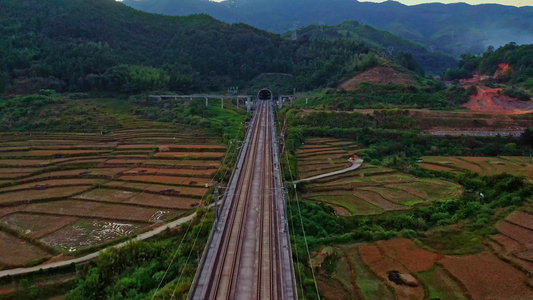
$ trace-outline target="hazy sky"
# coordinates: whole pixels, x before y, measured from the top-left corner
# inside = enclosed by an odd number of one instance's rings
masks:
[[[397,1],[407,5],[412,5],[424,3],[440,2],[441,3],[453,3],[462,2],[474,5],[479,4],[495,3],[498,4],[516,6],[522,6],[533,5],[533,0],[464,0],[460,1],[456,0],[442,0],[438,1],[422,0],[400,0]],[[384,0],[372,0],[371,2],[384,2]]]
[[[438,1],[424,0],[397,0],[397,1],[407,5],[414,5],[424,3],[431,3],[435,2],[446,3],[453,3],[462,2],[474,5],[479,4],[495,3],[498,4],[516,6],[533,6],[533,0],[442,0]],[[368,0],[368,2],[383,2],[387,0]],[[224,0],[210,0],[212,1],[219,2]],[[359,1],[365,1],[361,0]]]

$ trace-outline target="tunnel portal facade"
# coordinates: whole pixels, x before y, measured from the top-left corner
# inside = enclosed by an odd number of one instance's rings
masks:
[[[257,95],[257,99],[261,100],[272,101],[273,99],[273,93],[267,88],[263,88],[265,89],[260,90]]]

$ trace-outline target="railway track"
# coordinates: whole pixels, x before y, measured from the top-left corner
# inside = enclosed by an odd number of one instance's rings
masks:
[[[255,114],[245,144],[241,153],[224,202],[218,228],[216,226],[204,253],[198,272],[189,295],[190,299],[295,299],[292,263],[289,269],[282,263],[291,252],[286,242],[281,242],[280,238],[288,239],[288,233],[282,229],[285,224],[280,224],[280,206],[280,188],[279,163],[274,152],[275,147],[272,106],[269,101],[261,101]]]

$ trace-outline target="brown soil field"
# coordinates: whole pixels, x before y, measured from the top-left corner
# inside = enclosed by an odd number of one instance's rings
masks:
[[[225,153],[221,152],[159,152],[154,154],[154,157],[170,158],[184,158],[188,157],[193,158],[221,158],[225,156]]]
[[[40,215],[19,213],[15,213],[0,219],[0,222],[17,231],[21,234],[33,238],[39,238],[61,228],[78,220],[77,218],[73,217],[56,216]]]
[[[197,196],[200,197],[209,191],[204,187],[192,187],[174,186],[154,184],[146,183],[124,182],[117,181],[113,181],[105,184],[105,186],[118,188],[123,189],[132,189],[144,191],[153,192],[164,194],[169,193],[173,195],[176,194]],[[173,189],[176,192],[172,192]]]
[[[102,188],[100,189],[96,189],[92,190],[80,195],[76,196],[77,199],[92,200],[102,201],[115,202],[122,202],[129,198],[134,196],[140,192],[136,192],[103,188]]]
[[[225,149],[225,146],[221,145],[208,145],[210,144],[202,145],[189,145],[181,144],[159,145],[155,145],[139,144],[137,145],[120,145],[116,148],[121,149],[143,149],[147,148],[152,149],[164,148],[165,147],[172,149],[221,149]]]
[[[303,149],[318,149],[331,148],[331,146],[330,145],[312,144],[305,144],[300,148]]]
[[[114,157],[114,159],[148,159],[150,158],[149,154],[116,154],[112,157]]]
[[[401,190],[392,188],[388,186],[383,187],[376,187],[360,188],[360,190],[366,190],[370,192],[374,192],[377,193],[385,199],[394,203],[402,205],[411,205],[417,203],[423,202],[425,200]]]
[[[75,186],[71,187],[55,187],[44,190],[28,190],[12,192],[0,194],[0,204],[6,205],[7,204],[16,203],[24,201],[29,202],[37,200],[50,199],[61,198],[65,198],[84,191],[85,191],[91,188],[87,186]]]
[[[42,169],[43,168],[0,168],[0,173],[3,174],[22,173],[30,173],[38,171]],[[3,160],[0,160],[0,164],[2,161]]]
[[[505,235],[501,234],[496,234],[489,237],[493,240],[498,244],[499,244],[502,249],[501,250],[503,253],[510,254],[514,253],[518,251],[523,251],[525,248],[525,246],[517,241]]]
[[[130,204],[134,204],[150,206],[175,209],[182,210],[188,210],[193,209],[199,205],[199,199],[180,197],[175,197],[163,195],[156,195],[152,194],[140,193],[131,198],[127,199],[124,203]]]
[[[118,181],[111,181],[104,184],[105,187],[117,188],[122,189],[128,189],[141,190],[141,191],[146,189],[152,184],[148,183],[137,183]],[[163,186],[166,187],[168,186]]]
[[[426,191],[420,190],[416,187],[412,186],[409,184],[393,184],[388,186],[393,188],[396,189],[401,190],[418,197],[422,199],[428,199],[428,195]]]
[[[420,166],[430,169],[438,170],[441,168],[448,168],[456,171],[467,170],[474,171],[481,175],[494,175],[506,172],[511,174],[524,176],[531,181],[533,178],[533,160],[528,157],[441,157],[438,156],[434,157],[421,157],[427,163],[419,163]]]
[[[69,200],[32,204],[22,210],[27,212],[80,217],[99,218],[112,220],[148,222],[154,222],[180,215],[181,212],[173,210],[166,210],[162,211],[156,208],[148,208],[126,205],[112,204],[108,204],[90,201]]]
[[[41,157],[44,156],[53,156],[57,154],[63,155],[84,154],[96,154],[109,153],[112,151],[110,150],[33,150],[28,152],[24,155],[29,156]]]
[[[408,270],[398,262],[386,256],[384,256],[378,247],[374,245],[368,245],[364,246],[360,246],[359,251],[365,264],[385,282],[394,289],[396,294],[399,299],[424,299],[424,290],[420,285],[417,287],[410,287],[406,285],[398,285],[391,282],[388,278],[389,272],[394,271],[398,271],[403,274],[410,274]]]
[[[126,204],[140,205],[183,210],[193,209],[195,207],[199,204],[199,199],[191,198],[162,195],[158,195],[145,193],[108,189],[95,189],[74,198],[76,199],[89,200],[93,200],[107,202],[120,202]]]
[[[76,145],[59,145],[47,146],[43,145],[31,147],[35,150],[64,150],[76,149],[97,150],[101,149],[105,150],[109,150],[116,147],[116,144],[80,144]]]
[[[168,160],[156,159],[152,159],[145,162],[141,165],[150,166],[155,166],[159,167],[160,166],[182,168],[188,167],[192,168],[205,169],[218,169],[221,165],[221,161],[207,160]]]
[[[171,193],[169,194],[174,194],[175,193],[171,191],[175,191],[177,192],[181,195],[188,195],[201,197],[205,195],[208,191],[208,189],[203,187],[191,187],[171,186],[161,185],[153,184],[152,184],[147,187],[144,190],[148,192],[155,192],[164,194]]]
[[[188,177],[166,176],[162,176],[152,175],[154,176],[146,175],[131,175],[127,176],[123,176],[119,177],[120,180],[133,181],[137,181],[157,183],[175,184],[178,185],[204,186],[206,182],[210,181],[210,179],[202,178]]]
[[[17,167],[18,166],[36,166],[45,167],[53,163],[51,160],[44,160],[40,159],[30,160],[22,160],[7,159],[3,160],[0,160],[0,165],[11,166]]]
[[[336,141],[338,142],[333,142],[329,143],[329,145],[334,146],[340,147],[351,146],[358,146],[352,142],[346,141]]]
[[[120,173],[129,170],[128,168],[95,168],[91,169],[80,169],[63,171],[59,171],[49,172],[34,176],[21,179],[18,181],[32,181],[38,179],[45,179],[57,177],[92,177],[96,176],[101,177],[109,177],[114,178]]]
[[[409,209],[409,208],[392,202],[387,200],[377,193],[370,191],[358,189],[355,189],[354,192],[356,196],[364,200],[385,210],[404,210]]]
[[[3,179],[13,180],[16,179],[20,179],[20,178],[29,176],[32,174],[29,172],[23,172],[21,173],[0,173],[0,178]]]
[[[342,151],[337,148],[331,147],[327,148],[309,149],[298,149],[297,152],[298,155],[311,154],[318,153],[322,153],[327,154],[333,152]]]
[[[102,163],[108,160],[108,158],[83,158],[85,159],[69,160],[55,163],[55,165],[60,166],[64,166],[74,164],[94,163]]]
[[[479,166],[471,162],[465,161],[465,159],[463,158],[450,157],[449,160],[453,163],[455,167],[472,171],[482,175],[486,172],[486,171]]]
[[[218,171],[215,169],[198,170],[192,169],[170,169],[162,168],[158,169],[152,168],[135,168],[124,172],[124,175],[140,174],[144,174],[175,175],[187,175],[204,176],[209,177]]]
[[[30,147],[26,146],[20,146],[10,147],[6,147],[0,146],[0,152],[4,152],[19,151],[26,151],[30,150]]]
[[[431,269],[434,265],[442,256],[419,248],[412,240],[403,238],[396,238],[391,240],[377,242],[378,247],[382,249],[384,254],[398,261],[410,271],[417,272],[425,271]]]
[[[420,166],[427,169],[439,171],[453,171],[454,169],[446,167],[431,164],[423,163],[419,163]]]
[[[529,229],[533,231],[533,215],[531,215],[522,211],[518,210],[510,214],[506,219],[506,221],[510,222]]]
[[[95,135],[41,134],[1,134],[0,157],[0,200],[0,223],[10,232],[17,232],[20,237],[19,247],[25,247],[21,252],[22,256],[28,256],[36,248],[22,239],[41,240],[51,245],[71,250],[83,248],[133,234],[184,214],[196,208],[202,198],[210,189],[202,185],[215,174],[222,163],[226,148],[218,138],[207,137],[202,132],[174,133],[165,128],[114,132],[104,136]],[[121,175],[148,182],[138,183],[117,180]],[[155,158],[148,155],[155,151],[170,157]],[[171,155],[193,156],[198,159],[177,159]],[[3,239],[0,243],[0,258],[3,253]],[[194,180],[198,186],[188,186]],[[0,265],[12,264],[0,261]],[[56,154],[65,155],[55,159]],[[49,155],[49,159],[38,158]]]
[[[29,181],[33,181],[37,179],[45,179],[57,177],[67,177],[65,176],[72,177],[76,177],[83,173],[87,171],[87,169],[79,169],[75,170],[59,171],[49,172],[45,173],[34,176],[24,178],[19,180],[19,182]]]
[[[105,165],[139,165],[143,163],[147,162],[147,159],[110,159],[105,161]]]
[[[486,242],[489,247],[499,255],[504,257],[506,260],[511,261],[516,265],[530,273],[533,273],[533,250],[530,245],[524,245],[512,239],[507,236],[500,234],[490,236],[490,240]]]
[[[533,231],[513,224],[509,222],[505,221],[501,221],[494,227],[503,234],[519,242],[524,245],[533,243]]]
[[[105,182],[105,180],[93,179],[78,178],[76,179],[56,179],[41,181],[22,184],[4,188],[0,190],[3,192],[8,191],[12,191],[26,189],[39,189],[46,190],[47,188],[61,186],[91,186],[96,184]]]
[[[325,144],[332,142],[337,142],[340,140],[329,138],[312,138],[310,139],[306,139],[305,144],[308,145]]]
[[[441,265],[456,278],[463,283],[473,299],[505,299],[514,300],[533,299],[533,290],[525,283],[528,279],[527,275],[519,271],[509,264],[502,261],[492,254],[486,253],[482,253],[477,255],[463,256],[445,257],[440,260]]]
[[[49,257],[50,255],[44,251],[37,247],[29,243],[0,231],[0,263],[14,266],[18,266],[34,261],[40,260]]]
[[[352,191],[335,191],[337,192],[316,193],[306,194],[302,195],[305,200],[328,204],[333,207],[339,216],[348,215],[372,215],[384,213],[384,210],[377,206],[369,203],[362,199],[355,196]]]

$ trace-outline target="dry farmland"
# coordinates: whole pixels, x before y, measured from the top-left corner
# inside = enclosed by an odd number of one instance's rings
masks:
[[[314,253],[313,264],[319,271],[317,277],[320,289],[328,299],[481,299],[533,299],[533,292],[528,273],[513,261],[509,262],[507,258],[503,259],[487,250],[479,254],[463,256],[454,256],[442,255],[423,249],[412,240],[399,238],[386,241],[380,241],[374,244],[337,246],[333,247],[322,247],[320,253]],[[331,274],[331,266],[322,265],[327,255],[334,255],[337,259]]]
[[[504,156],[496,157],[454,157],[432,156],[428,156],[426,157],[422,157],[423,163],[419,163],[421,167],[432,170],[457,172],[472,171],[481,175],[486,175],[490,176],[505,173],[523,176],[533,183],[533,158],[529,157]]]
[[[461,195],[463,189],[457,184],[442,180],[422,179],[387,168],[364,163],[360,169],[346,173],[312,181],[306,184],[304,189],[303,198],[307,200],[326,203],[333,206],[337,214],[342,216],[357,215],[369,215],[378,214],[388,211],[406,210],[416,204],[451,198]],[[357,146],[349,142],[345,142],[332,139],[308,139],[305,144],[298,152],[298,168],[300,178],[305,178],[342,169],[352,165],[346,160],[352,156],[358,153]]]
[[[58,134],[0,134],[0,269],[43,263],[56,256],[68,257],[88,248],[115,242],[159,226],[186,214],[198,207],[209,189],[205,184],[213,179],[222,163],[226,150],[219,140],[198,132],[178,133],[165,129],[141,129],[120,131],[104,135]]]

